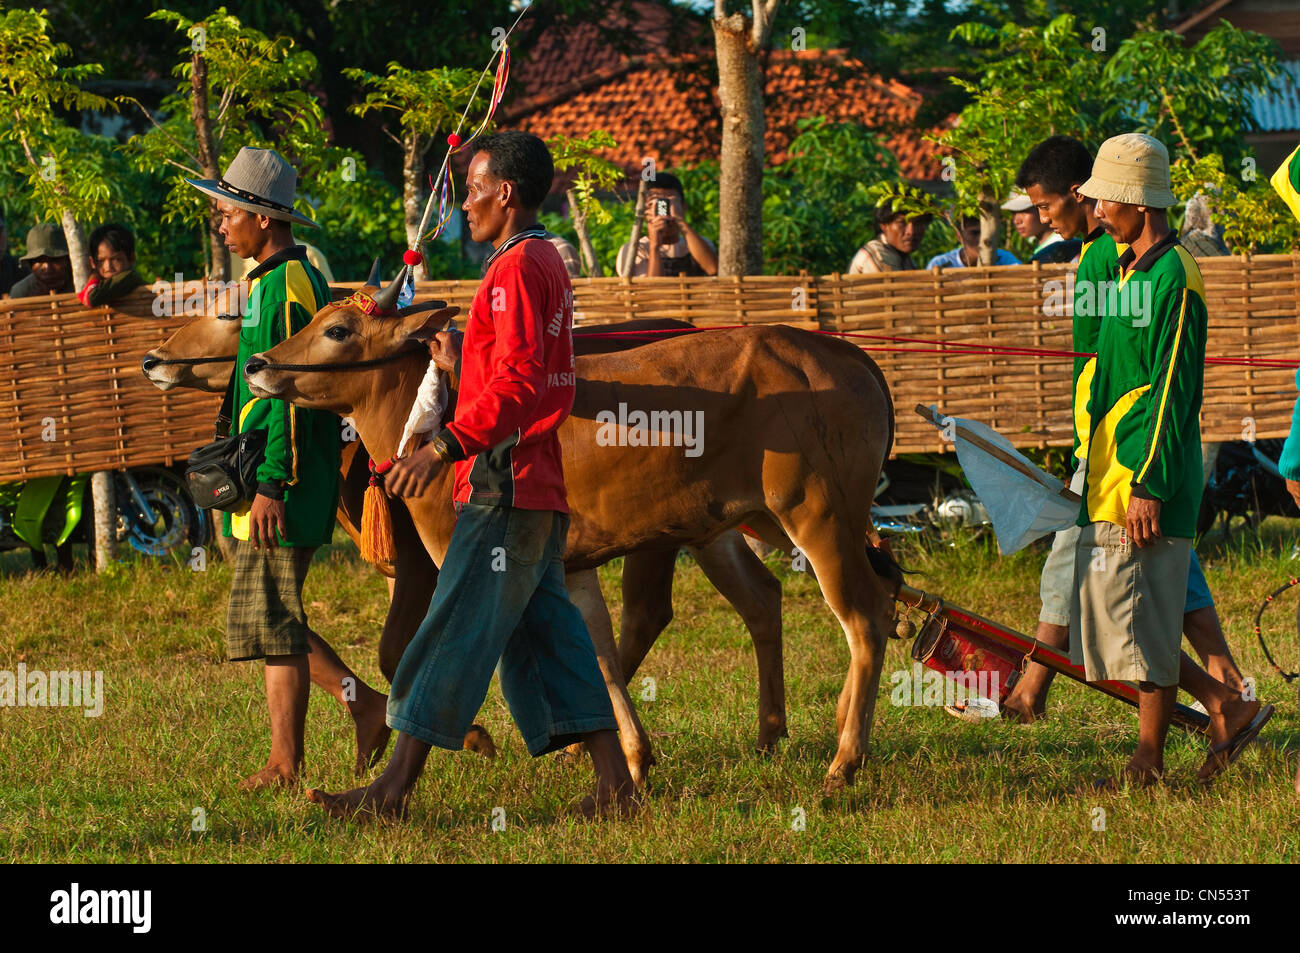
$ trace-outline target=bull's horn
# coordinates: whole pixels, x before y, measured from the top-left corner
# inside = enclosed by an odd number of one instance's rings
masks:
[[[379,287],[381,283],[380,270],[380,257],[376,256],[373,261],[371,269],[365,283],[367,286]]]
[[[379,310],[383,312],[393,312],[400,292],[411,270],[410,265],[404,265],[395,278],[390,284],[374,294],[373,299]]]

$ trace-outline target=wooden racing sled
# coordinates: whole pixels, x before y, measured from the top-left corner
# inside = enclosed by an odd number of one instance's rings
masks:
[[[1056,672],[1136,707],[1139,693],[1132,683],[1116,681],[1087,682],[1083,667],[1072,664],[1066,654],[1019,632],[950,604],[941,598],[903,584],[896,600],[905,607],[899,629],[916,631],[912,657],[927,667],[965,685],[969,693],[972,685],[997,685],[997,698],[987,699],[1001,705],[1031,660],[1037,662]],[[1172,721],[1190,730],[1204,732],[1208,727],[1208,715],[1182,704],[1176,704]],[[986,673],[990,677],[979,679],[964,677],[970,674]],[[914,612],[922,616],[919,626],[911,618]]]

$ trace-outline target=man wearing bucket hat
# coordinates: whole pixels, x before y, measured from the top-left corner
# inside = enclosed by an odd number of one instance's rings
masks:
[[[289,162],[273,150],[243,147],[219,180],[186,180],[213,199],[222,218],[220,232],[233,255],[257,260],[249,275],[248,311],[242,323],[233,381],[232,415],[237,433],[261,429],[267,432],[265,456],[257,471],[258,487],[253,503],[223,517],[223,535],[236,539],[233,581],[227,620],[227,652],[230,661],[265,659],[264,677],[271,724],[271,752],[264,768],[240,784],[245,790],[295,783],[302,764],[310,679],[347,706],[356,724],[358,772],[382,754],[390,732],[384,722],[386,697],[365,685],[309,627],[302,602],[303,585],[315,548],[330,541],[337,503],[341,432],[336,415],[297,408],[280,400],[254,398],[241,371],[250,356],[268,350],[305,326],[332,299],[324,276],[307,261],[305,249],[293,241],[290,223],[315,224],[293,211],[297,174]]]
[[[22,298],[75,292],[70,256],[62,229],[52,224],[38,224],[28,231],[26,252],[20,260],[31,269],[31,274],[14,284],[10,291],[10,298]]]
[[[1190,556],[1202,488],[1199,416],[1202,395],[1207,317],[1203,284],[1196,263],[1169,228],[1166,211],[1176,201],[1170,189],[1168,152],[1158,140],[1138,133],[1109,138],[1098,152],[1091,175],[1078,192],[1096,200],[1095,217],[1120,248],[1118,280],[1098,288],[1094,299],[1099,320],[1096,365],[1089,392],[1089,435],[1070,621],[1071,660],[1085,666],[1089,681],[1134,680],[1139,688],[1139,744],[1123,773],[1126,780],[1141,786],[1158,782],[1163,772],[1163,749],[1179,681],[1181,631]],[[1267,705],[1245,730],[1213,748],[1199,775],[1208,779],[1255,738],[1273,710]],[[1100,786],[1118,788],[1118,780],[1107,777]]]

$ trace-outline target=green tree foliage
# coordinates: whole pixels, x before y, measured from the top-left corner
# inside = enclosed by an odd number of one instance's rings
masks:
[[[109,208],[113,195],[112,179],[107,173],[111,165],[105,152],[55,115],[58,108],[72,110],[116,108],[112,101],[84,91],[79,84],[103,71],[97,63],[62,64],[72,50],[50,38],[50,23],[43,13],[24,8],[0,12],[0,141],[17,147],[18,168],[22,168],[32,217],[60,223],[67,235],[77,285],[85,281],[87,266],[81,222],[101,217]]]
[[[899,178],[898,162],[877,136],[856,123],[837,123],[821,115],[800,120],[785,161],[764,171],[764,271],[768,274],[792,274],[804,269],[815,275],[844,271],[856,248],[874,234],[875,183]],[[673,172],[681,179],[686,195],[686,218],[694,229],[708,238],[718,235],[718,163],[712,160]],[[629,200],[608,200],[602,205],[609,220],[591,229],[592,244],[606,274],[613,274],[618,251],[629,238],[634,215],[634,202]],[[573,229],[556,215],[543,215],[543,223],[558,233],[572,238]]]
[[[990,224],[999,221],[997,205],[1011,190],[1018,165],[1033,144],[1054,133],[1074,135],[1094,149],[1107,137],[1123,132],[1144,132],[1163,139],[1176,162],[1193,162],[1207,149],[1238,164],[1248,151],[1243,138],[1253,125],[1249,100],[1285,75],[1278,69],[1275,43],[1224,23],[1211,30],[1195,47],[1187,48],[1178,36],[1167,32],[1139,31],[1110,51],[1109,37],[1085,26],[1074,15],[1062,14],[1041,28],[1029,28],[1009,23],[998,29],[974,21],[959,26],[953,35],[989,54],[972,79],[953,77],[952,82],[972,97],[954,126],[933,139],[947,153],[945,179],[951,182],[954,197],[949,204],[903,183],[882,183],[872,196],[910,214],[934,213],[952,225],[957,215],[981,213],[986,225],[981,238],[992,241]],[[1266,189],[1268,184],[1242,182],[1243,188]]]
[[[396,118],[400,130],[395,133],[384,126],[385,135],[402,149],[402,213],[405,229],[403,237],[407,247],[423,246],[428,236],[418,234],[427,195],[425,186],[426,158],[439,138],[455,131],[466,109],[476,97],[485,103],[491,95],[492,79],[475,70],[443,68],[416,71],[390,61],[383,76],[358,69],[344,69],[343,74],[367,90],[364,100],[350,107],[350,111],[360,116],[375,113]],[[477,118],[471,116],[461,132],[462,138],[468,138],[477,127]],[[430,226],[438,224],[431,219]]]
[[[370,257],[381,250],[397,255],[401,246],[387,223],[397,193],[379,177],[367,175],[361,155],[329,145],[322,105],[310,89],[317,73],[316,58],[285,35],[272,38],[245,26],[223,7],[197,22],[170,10],[158,10],[150,17],[170,23],[187,39],[173,72],[180,80],[174,92],[163,100],[161,118],[151,116],[152,129],[128,142],[139,169],[166,177],[161,219],[198,227],[208,216],[207,198],[186,184],[185,178],[202,178],[199,148],[192,112],[193,53],[200,52],[207,65],[209,110],[216,151],[223,169],[243,145],[275,149],[293,163],[299,174],[297,210],[322,225],[321,231],[299,236],[323,248],[339,279],[364,274]],[[385,242],[382,248],[358,242]]]
[[[1300,223],[1266,180],[1268,175],[1242,175],[1240,170],[1225,172],[1223,155],[1210,151],[1198,159],[1183,157],[1170,169],[1174,194],[1188,199],[1198,192],[1205,192],[1213,212],[1213,221],[1223,227],[1223,240],[1234,252],[1253,253],[1260,251],[1288,252],[1300,249]]]

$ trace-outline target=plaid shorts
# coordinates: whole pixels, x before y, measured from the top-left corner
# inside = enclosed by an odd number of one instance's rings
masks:
[[[226,633],[228,660],[233,661],[252,660],[271,656],[309,653],[308,636],[310,632],[302,602],[302,589],[316,547],[264,546],[256,550],[248,541],[234,540],[236,550],[232,588],[228,608]]]

